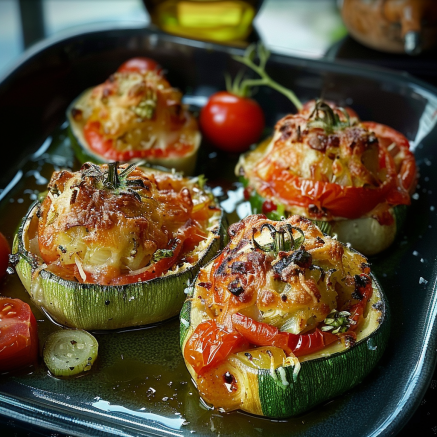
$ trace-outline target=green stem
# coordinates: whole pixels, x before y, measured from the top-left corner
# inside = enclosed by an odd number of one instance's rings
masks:
[[[269,86],[286,96],[294,105],[298,110],[302,109],[303,105],[297,97],[294,92],[284,87],[272,79],[265,71],[265,66],[270,53],[262,46],[258,46],[258,51],[260,62],[259,66],[254,63],[252,59],[254,52],[253,46],[247,50],[244,57],[238,56],[232,57],[236,60],[244,64],[258,74],[262,79],[246,79],[242,81],[240,87],[243,95],[246,94],[249,87],[256,86]]]

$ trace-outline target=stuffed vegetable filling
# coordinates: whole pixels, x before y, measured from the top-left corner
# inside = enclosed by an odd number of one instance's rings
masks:
[[[329,353],[334,349],[345,350],[353,346],[369,326],[369,309],[379,298],[372,284],[369,265],[363,256],[323,233],[308,219],[296,215],[277,222],[269,220],[264,215],[253,215],[231,226],[229,230],[231,241],[221,254],[212,262],[200,270],[191,300],[191,316],[189,336],[183,347],[184,357],[203,398],[215,406],[227,409],[241,408],[246,395],[241,395],[242,391],[251,392],[248,387],[238,387],[237,380],[244,381],[242,374],[259,369],[276,369],[283,366],[299,366],[299,362]],[[253,410],[246,405],[243,409]]]
[[[182,157],[194,153],[197,149],[200,138],[196,120],[183,105],[181,92],[171,86],[161,73],[154,70],[148,71],[134,69],[129,71],[123,70],[112,74],[104,83],[85,93],[76,101],[71,111],[71,116],[75,124],[81,127],[85,141],[92,151],[107,160],[128,161],[134,159],[156,159]]]
[[[402,134],[387,126],[371,122],[361,122],[353,111],[344,109],[323,101],[308,102],[298,114],[285,116],[276,124],[273,139],[240,159],[236,172],[247,180],[248,197],[253,191],[270,202],[262,212],[267,213],[281,208],[291,214],[300,214],[315,220],[357,219],[363,217],[373,217],[381,224],[390,224],[394,220],[390,208],[397,205],[408,205],[416,180],[416,168],[414,156],[410,150],[408,141]]]
[[[203,190],[196,179],[188,179],[176,174],[114,163],[100,166],[86,162],[78,172],[63,170],[54,173],[48,187],[48,194],[37,209],[33,234],[29,226],[29,250],[43,260],[46,269],[64,279],[106,285],[118,285],[146,281],[176,270],[186,263],[195,263],[211,235],[210,229],[217,228],[219,210],[211,194]]]

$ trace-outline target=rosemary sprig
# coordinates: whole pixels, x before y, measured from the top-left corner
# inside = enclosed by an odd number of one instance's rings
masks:
[[[303,231],[299,228],[291,225],[287,223],[281,226],[278,230],[272,225],[268,223],[264,223],[261,227],[260,232],[261,234],[265,228],[269,229],[272,240],[270,243],[263,245],[259,244],[255,238],[255,231],[252,239],[255,247],[265,252],[273,252],[277,256],[279,252],[288,252],[291,250],[297,250],[303,243],[305,239]],[[301,234],[297,239],[293,237],[293,230],[295,230]],[[285,240],[285,235],[288,235],[289,239]]]
[[[239,73],[232,84],[228,77],[226,81],[228,91],[234,94],[242,96],[247,96],[250,88],[256,86],[268,86],[280,92],[290,100],[298,110],[302,109],[303,105],[297,97],[294,92],[284,87],[275,81],[266,73],[265,68],[271,52],[261,43],[258,44],[251,44],[246,50],[244,56],[232,56],[235,60],[242,63],[258,74],[261,78],[257,79],[243,79],[243,75]],[[256,55],[258,55],[259,62],[257,66],[255,62]]]
[[[308,127],[313,128],[322,128],[325,132],[330,133],[337,129],[342,129],[346,127],[350,127],[351,125],[349,114],[347,112],[344,108],[339,108],[345,116],[346,121],[342,122],[339,116],[327,103],[320,99],[319,98],[316,102],[313,112],[310,114],[309,118]]]

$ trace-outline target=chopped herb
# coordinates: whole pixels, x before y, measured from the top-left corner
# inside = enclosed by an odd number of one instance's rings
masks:
[[[334,334],[347,332],[350,327],[351,322],[349,318],[351,314],[347,311],[341,311],[339,312],[335,309],[333,309],[324,320],[325,326],[320,327],[323,332],[330,331]]]
[[[174,252],[173,250],[167,249],[158,249],[153,255],[153,261],[156,262],[164,258],[168,258],[173,256]]]

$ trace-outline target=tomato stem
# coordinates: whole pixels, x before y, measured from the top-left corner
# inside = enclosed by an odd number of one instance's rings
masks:
[[[297,110],[301,110],[303,106],[302,104],[293,91],[286,88],[275,81],[266,73],[265,68],[267,61],[270,56],[270,52],[261,43],[257,45],[253,44],[246,49],[244,56],[233,56],[234,59],[244,64],[258,74],[262,78],[258,79],[245,79],[241,81],[239,75],[237,75],[231,89],[234,94],[246,96],[250,87],[259,86],[268,86],[276,90],[284,95],[293,103]],[[257,52],[259,60],[259,65],[255,64],[254,59]]]

